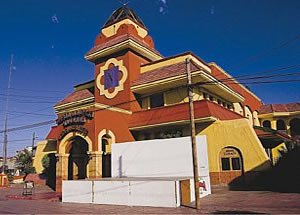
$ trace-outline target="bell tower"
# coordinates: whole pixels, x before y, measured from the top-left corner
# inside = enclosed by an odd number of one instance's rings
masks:
[[[158,60],[162,58],[159,52],[155,50],[153,40],[148,34],[148,30],[142,21],[133,10],[126,5],[122,5],[121,7],[114,11],[105,23],[100,32],[97,36],[93,48],[89,50],[85,57],[89,61],[94,63],[95,67],[94,86],[95,110],[95,133],[96,145],[99,151],[103,145],[102,140],[105,135],[110,137],[112,143],[133,141],[134,139],[128,127],[131,116],[134,111],[140,110],[140,107],[133,93],[130,88],[132,84],[140,74],[140,65]]]
[[[95,102],[107,105],[113,106],[115,105],[122,109],[129,111],[133,111],[137,109],[137,105],[132,102],[135,98],[130,89],[130,85],[137,77],[140,73],[140,65],[154,61],[162,58],[158,51],[154,50],[154,44],[152,39],[148,34],[148,30],[140,18],[136,14],[135,12],[126,5],[122,5],[121,7],[114,11],[105,23],[101,30],[101,32],[96,38],[94,46],[84,57],[95,64]]]

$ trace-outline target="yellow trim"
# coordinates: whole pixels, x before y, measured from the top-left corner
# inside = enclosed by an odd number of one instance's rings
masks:
[[[107,98],[110,99],[114,98],[118,93],[119,92],[124,90],[124,84],[128,76],[128,73],[126,68],[123,64],[123,60],[120,60],[120,61],[115,58],[112,58],[107,61],[106,62],[104,66],[100,67],[100,72],[97,77],[96,80],[96,85],[97,87],[100,91],[100,96],[103,95]],[[119,70],[123,73],[122,78],[123,79],[119,80],[119,86],[115,87],[114,91],[111,94],[108,89],[104,89],[104,85],[102,85],[100,81],[101,79],[104,75],[105,70],[107,70],[110,64],[114,64],[115,66],[119,66]]]
[[[205,89],[207,88],[214,93],[225,100],[227,100],[230,102],[239,102],[244,101],[244,97],[234,91],[226,85],[214,78],[214,77],[203,71],[199,70],[200,71],[196,71],[192,72],[192,76],[194,79],[197,78],[203,78],[205,82],[206,81],[215,82],[219,84],[213,85],[205,85]],[[170,88],[171,83],[175,85],[176,86],[180,86],[180,84],[175,84],[181,81],[183,82],[181,83],[186,83],[186,78],[187,80],[186,74],[183,74],[179,75],[164,79],[131,87],[131,91],[142,94],[149,93],[156,91],[161,88],[165,89],[166,88]],[[221,91],[226,92],[230,94],[230,95],[229,99],[220,93]],[[212,91],[212,88],[217,89],[218,95],[217,93]],[[194,83],[198,82],[194,80]],[[220,91],[219,89],[223,89]],[[235,100],[232,99],[235,98]]]
[[[110,37],[116,34],[118,30],[122,24],[129,24],[133,25],[136,29],[138,33],[138,35],[145,39],[146,35],[147,37],[148,31],[138,25],[131,20],[129,19],[125,19],[112,25],[102,29],[102,32],[105,37]]]
[[[238,83],[239,87],[240,86],[249,93],[253,96],[260,101],[261,101],[261,99],[248,89],[243,85],[241,84],[236,80],[222,68],[214,62],[210,62],[209,65],[213,65],[214,66],[220,70],[230,78],[234,80],[234,82]]]
[[[133,130],[141,130],[147,128],[147,129],[155,127],[165,126],[170,125],[180,125],[189,124],[190,122],[190,120],[177,120],[179,121],[175,121],[162,123],[155,124],[142,126],[132,127],[128,129]],[[212,122],[217,121],[217,118],[213,117],[202,117],[204,118],[199,118],[195,119],[196,124],[197,123],[204,122]]]
[[[92,151],[92,143],[91,139],[87,136],[84,136],[79,133],[75,132],[75,134],[74,136],[73,134],[74,132],[71,132],[69,133],[64,137],[60,143],[59,148],[59,154],[62,155],[67,155],[67,153],[65,151],[66,147],[69,142],[70,138],[77,136],[79,136],[83,138],[88,144],[88,152]]]
[[[57,106],[54,106],[54,110],[55,110],[57,114],[71,111],[72,110],[83,109],[83,106],[81,106],[85,104],[88,105],[89,108],[91,104],[88,104],[94,102],[94,97],[90,97],[85,99],[84,99],[76,101],[77,102],[72,102],[65,104]],[[84,108],[86,108],[85,106]],[[81,107],[78,107],[79,106]]]
[[[86,55],[85,58],[87,60],[92,61],[98,58],[106,56],[110,54],[112,54],[120,50],[130,48],[136,51],[147,58],[153,61],[159,60],[163,58],[162,57],[154,52],[150,49],[143,46],[131,39],[128,39],[124,41],[117,44],[113,45],[89,55]]]
[[[97,108],[110,110],[111,111],[118,112],[130,115],[132,114],[132,111],[130,111],[123,109],[115,107],[112,107],[108,105],[97,103],[93,106],[95,106]]]
[[[62,109],[69,106],[73,106],[77,104],[80,104],[84,102],[89,102],[94,101],[94,97],[90,97],[88,98],[87,98],[73,102],[70,102],[65,104],[54,106],[54,108],[55,110]]]
[[[148,65],[141,66],[141,73],[143,73],[156,69],[167,66],[182,62],[185,62],[186,59],[189,58],[197,64],[206,71],[210,73],[211,73],[211,69],[206,65],[200,61],[195,57],[191,54],[185,54],[187,55],[183,55],[165,60],[156,63],[152,63]]]
[[[270,118],[274,117],[287,116],[291,116],[295,115],[300,114],[300,111],[295,111],[293,112],[276,112],[264,114],[259,114],[258,117],[261,118]]]
[[[106,136],[106,129],[102,129],[98,134],[98,151],[102,152],[103,154],[102,147],[102,138],[105,134]]]

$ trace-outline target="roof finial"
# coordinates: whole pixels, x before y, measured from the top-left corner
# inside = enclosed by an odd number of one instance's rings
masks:
[[[130,3],[130,1],[128,0],[119,0],[119,2],[124,6],[128,6],[126,5]]]

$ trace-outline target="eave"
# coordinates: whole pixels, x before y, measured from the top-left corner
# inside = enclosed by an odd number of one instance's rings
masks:
[[[154,61],[162,59],[162,56],[161,56],[150,49],[129,38],[129,39],[126,40],[113,45],[102,49],[90,54],[85,55],[85,59],[86,59],[89,61],[93,62],[97,59],[103,57],[117,52],[118,51],[126,49],[131,49],[135,51],[150,60]]]
[[[200,70],[192,72],[192,80],[194,84],[199,83],[197,86],[203,87],[207,89],[211,92],[222,97],[228,101],[233,103],[238,102],[244,102],[244,97],[239,94],[226,85],[216,79],[212,76],[206,72]],[[181,87],[186,86],[187,82],[187,78],[186,74],[182,74],[168,78],[159,80],[144,84],[138,85],[131,87],[132,91],[139,94],[149,94],[154,93],[159,91],[163,91],[172,88]],[[212,83],[210,84],[204,84],[206,83]]]
[[[300,111],[297,111],[293,112],[275,112],[271,113],[259,114],[258,117],[261,118],[268,118],[279,117],[283,117],[292,116],[300,114]]]

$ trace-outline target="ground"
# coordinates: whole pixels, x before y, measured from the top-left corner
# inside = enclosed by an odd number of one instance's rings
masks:
[[[85,214],[89,214],[93,213],[98,214],[140,214],[144,213],[149,214],[177,214],[208,213],[213,214],[240,213],[252,213],[285,214],[289,213],[296,214],[300,214],[300,194],[296,193],[281,193],[262,191],[230,191],[223,187],[215,188],[213,190],[213,194],[207,197],[201,199],[201,210],[198,211],[188,207],[176,208],[164,208],[142,207],[135,207],[108,205],[77,204],[65,203],[59,202],[57,195],[47,187],[43,186],[37,186],[35,192],[37,193],[33,196],[26,199],[32,199],[30,200],[23,199],[22,194],[23,188],[19,185],[15,185],[9,188],[0,188],[0,214],[38,213],[47,214],[64,214],[68,213]]]

